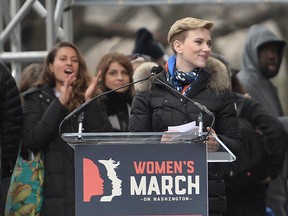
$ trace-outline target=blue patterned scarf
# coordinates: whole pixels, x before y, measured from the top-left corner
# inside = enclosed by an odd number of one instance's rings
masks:
[[[176,59],[175,55],[173,55],[168,59],[167,63],[168,67],[167,82],[171,84],[173,88],[185,95],[191,89],[193,82],[197,79],[198,75],[201,70],[201,68],[197,68],[190,72],[183,72],[179,70],[177,70],[175,65],[176,63]],[[184,90],[186,91],[182,92],[184,88],[186,89]],[[188,87],[185,86],[189,85],[188,86]]]

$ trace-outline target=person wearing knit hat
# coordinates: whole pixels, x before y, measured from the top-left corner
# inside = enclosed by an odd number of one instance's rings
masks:
[[[136,33],[134,48],[132,52],[132,54],[142,54],[147,55],[151,57],[153,61],[161,65],[164,65],[165,61],[164,56],[165,56],[164,49],[160,43],[154,40],[153,36],[150,31],[145,28],[140,28]]]

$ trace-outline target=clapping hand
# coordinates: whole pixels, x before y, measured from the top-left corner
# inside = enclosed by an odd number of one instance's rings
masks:
[[[100,78],[102,74],[102,71],[99,71],[99,72],[96,76],[92,78],[92,81],[87,89],[85,93],[85,101],[91,100],[95,95],[95,93],[97,89],[100,79],[101,80]]]
[[[74,74],[70,74],[72,75],[69,75],[67,79],[64,82],[60,89],[60,94],[59,101],[60,101],[62,105],[66,106],[69,101],[71,92],[72,90],[72,86],[73,82],[77,79],[76,78]]]

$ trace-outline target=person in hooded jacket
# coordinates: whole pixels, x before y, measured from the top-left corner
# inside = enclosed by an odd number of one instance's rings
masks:
[[[257,24],[250,27],[246,39],[243,54],[241,65],[241,69],[237,75],[238,78],[243,85],[247,92],[254,98],[258,100],[265,106],[266,106],[271,113],[276,116],[284,116],[283,111],[277,91],[276,87],[272,84],[271,79],[275,77],[279,72],[280,67],[282,62],[283,53],[286,42],[280,39],[266,26]]]
[[[103,56],[97,66],[96,71],[95,78],[99,80],[97,88],[93,95],[99,95],[104,93],[105,95],[99,97],[99,102],[102,109],[107,115],[112,125],[113,131],[117,131],[128,132],[128,127],[131,107],[132,99],[134,95],[135,90],[133,85],[127,86],[111,92],[110,91],[120,87],[128,84],[132,82],[133,70],[132,65],[129,58],[125,55],[121,53],[117,52],[112,52]],[[109,92],[106,94],[105,92]]]
[[[187,97],[207,107],[216,116],[215,123],[211,129],[228,147],[234,154],[239,151],[241,139],[240,135],[238,122],[232,94],[227,85],[228,75],[227,70],[221,61],[209,57],[211,53],[211,40],[210,30],[213,25],[211,21],[187,17],[177,21],[172,25],[168,34],[168,41],[174,53],[168,60],[165,68],[157,75],[157,79],[148,80],[148,82],[137,85],[136,94],[133,99],[131,110],[131,116],[129,124],[130,131],[135,132],[162,132],[167,131],[168,126],[175,126],[180,125],[197,120],[200,111]],[[222,215],[226,210],[225,188],[223,178],[223,172],[221,163],[208,163],[208,191],[209,213],[210,216]],[[221,149],[220,144],[213,136],[208,135],[207,139],[204,142],[207,146],[208,151],[218,151]],[[203,125],[209,132],[212,121],[212,116],[203,114]],[[141,66],[134,71],[134,77],[142,75]],[[208,64],[215,69],[213,73],[205,69]],[[170,89],[167,85],[171,86],[174,90]],[[181,94],[185,96],[181,98]]]
[[[259,102],[253,98],[235,91],[233,84],[232,87],[234,94],[239,120],[239,124],[243,142],[247,142],[246,146],[250,146],[249,150],[258,151],[247,155],[246,159],[250,157],[259,158],[262,153],[263,157],[252,167],[246,173],[242,172],[241,175],[229,176],[229,175],[225,178],[226,188],[226,192],[228,207],[228,211],[223,215],[228,216],[240,216],[244,215],[249,216],[266,216],[266,202],[268,185],[273,180],[278,177],[282,170],[285,156],[285,131],[283,126],[279,120],[274,116]],[[252,147],[260,144],[263,148]],[[233,79],[237,84],[236,75]],[[248,176],[243,178],[242,174],[246,174]]]
[[[224,178],[226,188],[227,206],[227,212],[224,213],[224,216],[255,216],[266,216],[266,192],[270,181],[278,176],[282,171],[285,154],[285,131],[283,126],[279,120],[266,109],[261,103],[250,96],[245,90],[243,86],[236,75],[239,70],[231,69],[227,60],[221,55],[214,53],[211,55],[225,64],[229,73],[230,80],[229,81],[230,87],[234,95],[235,102],[237,106],[237,111],[240,130],[242,138],[241,155],[239,155],[233,163],[225,163],[227,170],[226,174]]]
[[[4,63],[0,62],[0,187],[0,215],[4,215],[4,210],[7,192],[10,184],[10,180],[17,157],[21,136],[20,136],[22,116],[21,102],[16,82],[14,78],[9,70]]]
[[[75,115],[65,121],[62,121],[67,115],[86,101],[92,99],[88,96],[97,84],[96,79],[91,80],[86,64],[78,49],[74,44],[63,41],[55,45],[48,53],[45,60],[42,75],[38,82],[33,85],[36,86],[29,89],[23,94],[23,120],[22,137],[23,145],[29,148],[34,154],[41,150],[44,155],[44,168],[43,203],[41,211],[41,216],[75,216],[75,183],[74,150],[67,142],[62,139],[61,134],[66,133],[78,132],[78,116]],[[86,132],[108,131],[112,129],[107,116],[101,110],[96,102],[92,107],[84,112],[84,119],[83,126]]]
[[[270,113],[281,121],[285,128],[287,128],[288,122],[288,118],[284,115],[283,111],[277,90],[277,88],[271,81],[279,72],[282,61],[283,53],[286,42],[278,38],[269,28],[264,25],[254,24],[256,25],[251,26],[248,32],[245,43],[241,66],[241,69],[237,75],[237,77],[243,85],[245,89],[251,97],[259,101]],[[287,149],[286,145],[286,154],[282,171],[280,175],[269,184],[269,188],[267,192],[267,205],[274,211],[277,216],[287,216],[287,203],[288,193],[287,188],[288,170]]]

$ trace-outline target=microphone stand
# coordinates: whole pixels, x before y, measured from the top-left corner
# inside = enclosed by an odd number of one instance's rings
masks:
[[[81,105],[66,116],[61,122],[59,126],[59,133],[61,137],[62,131],[62,127],[63,123],[72,117],[72,116],[77,115],[80,113],[82,113],[81,114],[78,119],[79,127],[78,125],[78,130],[79,136],[78,134],[78,139],[80,139],[82,138],[82,134],[84,118],[84,114],[83,112],[89,108],[95,103],[97,102],[97,99],[113,92],[115,92],[120,89],[131,86],[139,82],[145,81],[146,80],[155,75],[157,72],[152,70],[151,72],[152,73],[147,76],[143,78],[138,80],[124,85],[114,89],[112,89],[96,96],[93,98],[85,102]],[[83,113],[83,117],[82,115]]]

